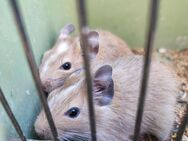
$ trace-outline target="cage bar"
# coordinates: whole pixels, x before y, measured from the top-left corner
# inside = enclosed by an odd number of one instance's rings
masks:
[[[19,5],[18,5],[16,0],[9,0],[11,7],[19,33],[21,39],[25,54],[27,58],[27,60],[29,64],[30,69],[35,82],[35,85],[38,91],[38,94],[40,98],[42,104],[46,115],[47,120],[49,124],[50,128],[52,132],[53,137],[55,141],[58,141],[58,136],[56,128],[50,111],[48,106],[46,98],[42,88],[41,81],[39,75],[38,69],[36,64],[29,40],[27,33],[25,29],[24,24],[23,22],[21,13],[19,9]]]
[[[134,136],[133,140],[136,141],[140,140],[139,139],[140,127],[141,125],[144,108],[144,103],[146,95],[148,79],[149,78],[149,74],[151,61],[152,51],[155,34],[157,20],[158,12],[159,0],[152,0],[150,4],[150,12],[149,21],[148,32],[146,38],[145,50],[144,63],[142,74],[142,76],[140,92],[139,100],[137,110],[136,120],[134,132]]]
[[[87,40],[87,15],[85,3],[85,0],[76,0],[78,14],[79,24],[79,28],[81,37],[81,41],[83,57],[85,70],[85,74],[87,83],[87,89],[88,97],[87,95],[88,100],[89,114],[90,125],[91,135],[92,141],[97,141],[96,132],[95,114],[93,103],[92,94],[92,82],[90,70],[90,63],[88,59],[87,48],[88,41]]]
[[[26,137],[25,137],[21,128],[12,111],[7,101],[1,88],[0,89],[0,100],[2,104],[2,105],[6,112],[14,127],[19,136],[22,141],[26,141]]]

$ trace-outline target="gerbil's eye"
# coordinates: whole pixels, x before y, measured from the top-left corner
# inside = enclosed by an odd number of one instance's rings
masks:
[[[64,114],[70,117],[71,118],[76,118],[80,113],[80,112],[79,108],[75,107],[74,107],[70,109]]]
[[[69,70],[71,67],[71,63],[69,62],[67,62],[60,66],[60,69]]]

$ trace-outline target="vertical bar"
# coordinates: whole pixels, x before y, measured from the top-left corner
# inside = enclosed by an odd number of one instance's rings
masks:
[[[26,141],[26,137],[25,137],[21,128],[12,111],[5,97],[1,88],[0,89],[0,100],[2,104],[2,105],[4,108],[7,114],[13,125],[16,130],[16,131],[20,137],[20,138],[22,141]]]
[[[88,101],[89,113],[90,126],[91,134],[92,141],[96,141],[97,139],[96,134],[96,130],[95,115],[93,103],[92,94],[92,85],[90,69],[90,64],[88,60],[87,47],[87,30],[86,32],[87,26],[87,20],[85,4],[85,0],[76,0],[77,7],[78,13],[79,23],[79,27],[81,34],[81,41],[83,57],[85,69],[86,70],[85,72],[87,84]]]
[[[180,141],[182,138],[184,132],[187,124],[188,122],[188,103],[186,106],[185,116],[184,114],[183,121],[181,123],[179,127],[179,129],[177,133],[177,135],[175,141]]]
[[[16,0],[9,0],[16,23],[17,27],[18,30],[21,38],[22,43],[28,63],[34,79],[35,81],[35,85],[38,91],[38,94],[40,98],[42,104],[48,121],[50,128],[52,132],[53,137],[55,141],[58,141],[58,136],[57,132],[52,116],[49,108],[47,102],[46,98],[41,85],[41,81],[39,75],[38,69],[35,61],[34,58],[33,52],[32,52],[30,43],[29,42],[28,36],[25,29],[23,22],[21,13],[20,13],[18,5]]]
[[[154,39],[156,27],[158,12],[158,10],[159,0],[151,0],[150,7],[149,25],[148,31],[146,39],[145,52],[146,53],[144,57],[144,66],[142,74],[143,74],[142,77],[140,93],[137,112],[135,127],[134,132],[134,141],[138,141],[139,138],[140,128],[142,120],[143,113],[144,107],[144,103],[146,95],[147,88],[147,84],[149,75],[151,60],[152,51]]]

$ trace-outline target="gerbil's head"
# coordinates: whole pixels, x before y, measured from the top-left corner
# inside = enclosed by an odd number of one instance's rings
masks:
[[[69,140],[82,140],[86,141],[90,140],[90,132],[88,116],[87,96],[86,83],[84,79],[82,79],[75,84],[61,91],[57,89],[53,91],[50,94],[48,98],[48,102],[57,130],[60,141]],[[93,98],[96,116],[96,121],[98,129],[98,133],[102,133],[99,128],[104,128],[104,125],[111,126],[106,123],[110,113],[112,116],[110,106],[113,98],[114,92],[113,82],[112,77],[112,67],[105,65],[98,70],[95,74],[93,80]],[[37,118],[35,125],[35,129],[38,135],[46,139],[51,139],[52,135],[47,121],[43,109]]]
[[[74,27],[72,24],[68,24],[62,29],[58,39],[53,48],[49,50],[45,53],[43,57],[42,62],[39,68],[40,76],[44,89],[46,92],[50,92],[54,89],[58,87],[63,85],[65,79],[69,78],[69,79],[74,77],[79,71],[83,69],[82,52],[81,53],[80,41],[79,37],[71,37],[70,34],[74,31]],[[88,43],[87,48],[88,46],[88,54],[91,59],[95,58],[98,52],[99,46],[99,34],[95,31],[89,31],[87,35]]]

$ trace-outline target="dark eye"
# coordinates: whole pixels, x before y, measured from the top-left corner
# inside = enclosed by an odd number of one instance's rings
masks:
[[[70,117],[71,118],[76,118],[80,113],[80,112],[79,108],[75,107],[74,107],[70,109],[64,114]]]
[[[60,65],[60,69],[69,70],[71,67],[71,63],[69,62],[64,63],[61,67]]]

